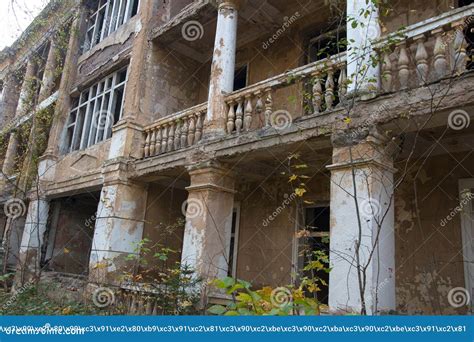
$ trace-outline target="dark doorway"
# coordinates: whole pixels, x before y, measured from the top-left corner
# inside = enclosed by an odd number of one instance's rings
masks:
[[[246,64],[237,68],[236,69],[234,75],[234,91],[236,91],[245,88],[247,85],[247,73],[248,69]]]
[[[306,208],[305,213],[305,222],[306,228],[310,233],[300,242],[300,250],[302,251],[303,261],[303,268],[313,260],[312,256],[314,251],[324,251],[329,257],[329,241],[330,219],[330,208],[326,206],[322,206],[320,207],[316,207]],[[304,274],[304,276],[311,277],[315,276],[323,280],[328,285],[324,286],[325,285],[320,286],[321,290],[317,294],[318,301],[323,304],[328,304],[328,297],[329,273],[322,271],[320,271],[314,274]]]
[[[44,248],[42,256],[42,266],[46,270],[69,274],[86,275],[89,269],[89,259],[92,247],[92,243],[94,232],[97,208],[99,203],[100,193],[88,193],[65,198],[61,198],[51,201],[47,234],[47,243]]]

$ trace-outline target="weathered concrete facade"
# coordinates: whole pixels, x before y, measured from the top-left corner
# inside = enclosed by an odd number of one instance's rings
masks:
[[[463,314],[472,311],[474,280],[473,267],[474,207],[470,193],[474,190],[474,126],[471,122],[473,106],[471,61],[471,28],[474,5],[467,1],[394,1],[394,8],[369,6],[370,17],[358,16],[366,1],[236,1],[170,1],[152,0],[90,1],[52,1],[14,46],[3,51],[0,60],[2,146],[2,170],[0,200],[6,211],[0,219],[4,250],[9,250],[8,269],[17,268],[16,283],[36,274],[75,292],[103,285],[123,287],[125,276],[145,270],[130,261],[143,239],[175,251],[167,262],[190,265],[206,282],[202,289],[203,304],[225,297],[207,284],[207,280],[231,276],[249,281],[256,287],[297,285],[307,261],[301,250],[306,245],[328,251],[330,262],[329,284],[318,299],[328,304],[330,313],[362,312],[380,314],[392,312],[426,314]],[[47,126],[45,147],[32,151],[22,144],[25,129],[33,136],[47,110],[53,113]],[[459,288],[467,300],[459,306],[452,299]],[[36,173],[32,179],[24,174],[33,164]],[[306,191],[296,195],[295,178]],[[144,280],[157,279],[160,275],[150,272]],[[19,211],[6,210],[14,203]]]

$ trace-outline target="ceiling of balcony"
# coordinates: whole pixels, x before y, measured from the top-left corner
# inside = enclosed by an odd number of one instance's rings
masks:
[[[150,38],[157,44],[161,44],[186,56],[203,63],[211,60],[214,43],[217,17],[217,8],[212,4],[205,1],[188,5],[167,23],[156,27],[152,30]],[[330,12],[329,7],[324,0],[302,0],[294,2],[285,0],[271,0],[267,1],[255,0],[246,0],[244,4],[239,11],[238,34],[238,48],[256,40],[266,38],[277,32],[288,19],[297,14],[298,21],[306,21],[323,22],[328,16]]]

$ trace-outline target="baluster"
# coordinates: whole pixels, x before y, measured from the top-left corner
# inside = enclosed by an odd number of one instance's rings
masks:
[[[174,139],[174,150],[179,150],[180,148],[181,132],[180,134],[181,126],[181,119],[178,119],[176,122],[176,129]]]
[[[154,302],[152,314],[153,315],[155,316],[158,315],[158,304],[156,300]]]
[[[130,307],[130,311],[129,313],[130,315],[134,315],[136,312],[136,294],[134,293],[132,293],[132,299]]]
[[[143,151],[142,156],[143,154],[143,158],[148,158],[148,157],[150,154],[150,133],[149,131],[145,131],[145,141],[143,144],[143,148],[142,146]]]
[[[174,136],[175,126],[174,122],[170,122],[169,125],[168,137],[167,150],[169,152],[173,151],[174,145],[173,147],[174,141]]]
[[[264,110],[264,105],[262,99],[261,91],[256,91],[254,95],[257,99],[256,106],[255,105],[256,114],[260,117],[261,114]]]
[[[454,61],[453,70],[457,73],[463,73],[466,69],[467,59],[467,55],[466,51],[467,43],[465,39],[464,30],[465,25],[463,21],[460,21],[452,24],[454,31],[455,29],[454,45],[453,43],[454,49]]]
[[[157,131],[156,136],[155,151],[155,155],[156,155],[160,154],[161,150],[161,138],[162,140],[161,131],[161,127],[157,127],[156,130]]]
[[[161,151],[162,153],[166,153],[167,151],[167,147],[168,135],[167,137],[168,131],[168,126],[169,125],[165,124],[162,126],[163,130],[162,139],[161,147]]]
[[[432,32],[435,37],[435,44],[433,53],[434,55],[434,67],[436,75],[438,79],[445,77],[447,69],[446,50],[446,44],[443,40],[442,33],[443,35],[443,28],[439,28],[432,31]]]
[[[399,79],[400,85],[400,89],[405,89],[408,87],[409,75],[409,71],[408,67],[409,61],[407,53],[406,42],[402,42],[399,46],[398,72]]]
[[[153,301],[154,303],[153,297],[149,297],[147,301],[146,308],[146,315],[148,316],[152,314],[153,306]]]
[[[195,133],[196,126],[195,125],[195,120],[194,115],[190,115],[192,116],[189,116],[189,120],[188,139],[188,146],[190,146],[194,145]]]
[[[237,107],[235,124],[237,133],[241,133],[240,132],[242,128],[243,120],[243,100],[244,99],[240,98],[236,101],[238,101],[238,105]]]
[[[345,97],[347,93],[347,81],[346,68],[345,63],[341,68],[338,80],[338,92],[339,102],[342,103],[345,99]]]
[[[201,112],[198,112],[197,117],[196,129],[195,138],[195,143],[199,142],[200,141],[202,137],[203,123],[203,118],[206,113],[205,111]]]
[[[155,155],[155,151],[156,135],[156,129],[152,129],[151,137],[149,146],[149,152],[150,156],[154,156]]]
[[[392,88],[392,82],[393,78],[392,73],[392,65],[390,57],[391,51],[389,50],[383,52],[382,76],[382,81],[381,79],[383,90],[386,92],[391,92]]]
[[[229,108],[227,118],[227,130],[228,134],[230,134],[234,131],[235,127],[235,112],[234,108],[235,102],[231,100],[228,104]]]
[[[145,132],[146,136],[145,143],[143,148],[144,152],[143,154],[145,158],[149,157],[149,153],[150,149],[149,147],[150,141],[150,132],[148,131]]]
[[[185,117],[183,119],[183,125],[181,128],[181,148],[185,148],[187,145],[188,127],[188,119],[189,118]]]
[[[138,306],[137,315],[143,315],[144,309],[144,299],[142,295],[139,295]]]
[[[271,88],[267,88],[265,91],[267,95],[266,94],[265,107],[265,127],[269,127],[271,126],[271,122],[270,122],[273,111],[273,107],[272,90]]]
[[[429,69],[427,59],[428,61],[428,55],[425,46],[425,36],[422,34],[415,37],[414,36],[414,40],[417,46],[415,57],[416,65],[418,73],[419,81],[420,85],[426,84],[428,80],[428,73]]]
[[[326,110],[328,110],[332,109],[334,100],[334,73],[331,67],[328,70],[327,75],[327,79],[325,85],[326,88],[325,95]]]
[[[253,111],[252,104],[252,99],[251,94],[245,96],[246,105],[245,108],[244,125],[244,129],[245,131],[249,131],[251,126],[252,120],[252,115]]]
[[[313,114],[318,114],[321,112],[322,98],[323,92],[322,94],[321,75],[319,71],[312,74],[313,78],[312,94]]]

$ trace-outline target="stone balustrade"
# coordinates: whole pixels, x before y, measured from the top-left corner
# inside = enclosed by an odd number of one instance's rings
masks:
[[[410,26],[400,31],[385,36],[374,42],[374,49],[378,55],[380,74],[379,82],[374,82],[374,94],[389,93],[422,86],[461,74],[469,68],[470,47],[466,39],[466,35],[474,24],[474,3],[445,13]],[[341,106],[348,95],[347,57],[346,52],[338,54],[289,71],[230,93],[224,95],[226,131],[228,135],[232,135],[273,126],[274,115],[283,111],[291,114],[291,120],[306,115],[321,115]],[[157,121],[144,129],[145,141],[143,147],[143,157],[146,158],[192,146],[202,139],[207,108],[207,104],[201,104]],[[292,88],[295,94],[293,101],[301,106],[291,108],[287,93],[282,95],[279,91]]]
[[[272,126],[272,115],[286,108],[275,108],[275,92],[280,89],[296,85],[302,92],[302,97],[296,100],[303,102],[302,115],[313,114],[321,114],[335,108],[345,96],[347,91],[346,62],[346,54],[343,53],[318,61],[276,76],[227,95],[225,99],[227,110],[227,134],[236,134],[256,128],[268,127]],[[254,122],[256,117],[262,118],[262,124],[255,127]]]
[[[147,158],[192,146],[199,142],[202,137],[203,127],[207,109],[207,103],[198,105],[159,120],[144,129],[145,139],[142,152],[143,158]]]
[[[474,25],[474,5],[465,6],[410,26],[403,30],[382,38],[375,43],[379,56],[381,72],[380,84],[382,93],[399,91],[429,84],[444,78],[448,78],[464,73],[468,65],[468,44],[466,40],[466,34]]]

